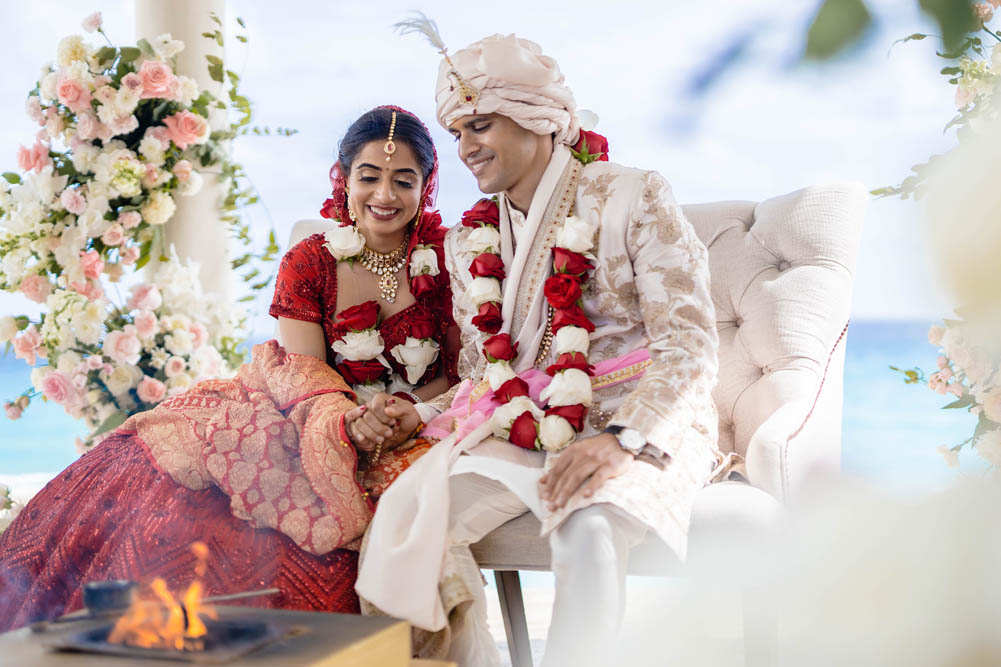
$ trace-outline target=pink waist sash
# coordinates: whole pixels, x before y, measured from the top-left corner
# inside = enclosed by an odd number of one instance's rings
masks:
[[[421,432],[421,436],[442,439],[456,431],[459,441],[490,417],[495,409],[503,405],[496,398],[493,391],[488,388],[484,394],[475,400],[471,400],[476,387],[470,379],[463,381],[455,395],[451,407],[433,419]],[[595,372],[591,380],[593,390],[605,388],[640,378],[650,363],[650,355],[646,349],[639,349],[622,356],[601,361],[594,365]],[[538,404],[540,393],[552,380],[544,371],[532,368],[518,374],[528,385],[531,398]]]

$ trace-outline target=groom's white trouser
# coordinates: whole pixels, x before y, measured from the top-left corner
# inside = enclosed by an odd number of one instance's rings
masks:
[[[625,582],[629,550],[643,539],[646,529],[644,525],[613,505],[597,504],[573,513],[549,536],[555,579],[555,599],[542,667],[585,666],[611,664],[605,654],[614,647],[625,606]],[[468,547],[505,522],[528,511],[527,506],[501,483],[476,474],[462,474],[450,478],[450,547],[453,557],[471,559]],[[475,599],[461,627],[455,628],[448,657],[463,667],[499,666],[500,656],[486,624],[486,601],[482,585],[474,587]]]

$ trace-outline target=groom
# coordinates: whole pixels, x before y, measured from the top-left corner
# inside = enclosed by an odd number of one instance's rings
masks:
[[[376,428],[401,418],[404,434],[419,417],[429,425],[424,434],[442,438],[441,446],[465,452],[447,464],[448,521],[438,590],[448,622],[448,656],[463,665],[499,664],[499,656],[486,627],[484,592],[468,548],[499,525],[529,510],[538,515],[551,545],[556,597],[543,665],[605,664],[619,627],[625,603],[625,577],[629,552],[650,530],[683,558],[693,498],[722,462],[716,443],[717,418],[711,395],[717,368],[717,339],[706,252],[660,174],[607,162],[604,138],[582,130],[574,99],[555,61],[529,40],[495,34],[451,55],[441,62],[436,92],[438,121],[456,138],[459,155],[484,193],[496,193],[495,201],[482,199],[446,236],[446,263],[451,277],[455,319],[463,332],[459,374],[468,380],[433,402],[413,406],[376,399],[365,417]],[[384,497],[376,515],[358,589],[363,598],[384,610],[409,593],[379,588],[367,563],[389,564],[375,549],[386,549],[391,506],[402,512],[421,500],[407,495],[404,483],[397,498]],[[419,465],[403,476],[423,474]]]

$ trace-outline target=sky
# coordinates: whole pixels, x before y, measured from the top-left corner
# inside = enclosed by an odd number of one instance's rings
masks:
[[[226,21],[231,29],[240,15],[248,26],[249,44],[228,40],[227,66],[242,74],[243,90],[254,102],[258,124],[297,128],[295,137],[242,138],[234,148],[266,203],[248,211],[258,235],[273,225],[281,241],[298,219],[314,218],[329,189],[327,175],[339,138],[353,119],[375,105],[392,103],[414,111],[430,125],[441,157],[441,187],[438,204],[448,225],[479,197],[473,178],[459,162],[450,136],[434,122],[433,90],[439,56],[417,36],[397,37],[390,25],[418,8],[436,20],[446,43],[453,51],[487,34],[513,32],[536,41],[559,62],[580,107],[593,110],[601,118],[596,130],[609,138],[611,160],[662,172],[682,204],[727,200],[760,200],[811,185],[855,179],[872,188],[899,182],[913,165],[955,144],[941,129],[954,113],[953,90],[939,73],[932,40],[889,46],[910,33],[935,31],[913,0],[871,0],[876,25],[853,53],[821,66],[799,64],[807,25],[819,2],[779,0],[735,0],[726,4],[672,1],[548,3],[520,0],[491,4],[437,1],[326,2],[299,0],[277,2],[226,1]],[[35,129],[24,113],[24,99],[62,36],[82,32],[79,21],[94,9],[103,12],[106,33],[119,45],[134,42],[135,9],[132,0],[77,2],[36,0],[6,5],[0,31],[0,171],[15,170],[17,147],[31,144]],[[936,284],[916,204],[884,198],[870,201],[859,255],[853,305],[853,319],[935,319],[949,312],[949,299]],[[695,92],[714,62],[742,44],[740,60],[700,92]],[[0,294],[0,313],[35,313],[27,299]],[[260,336],[274,326],[266,316],[269,292],[255,302],[255,330]]]

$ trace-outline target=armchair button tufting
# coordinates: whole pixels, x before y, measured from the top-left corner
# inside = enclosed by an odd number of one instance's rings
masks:
[[[741,317],[737,317],[734,322],[735,327],[741,327],[743,323],[743,319]]]
[[[778,264],[777,269],[781,272],[787,271],[790,267],[791,266],[789,262],[787,261],[782,261]]]

